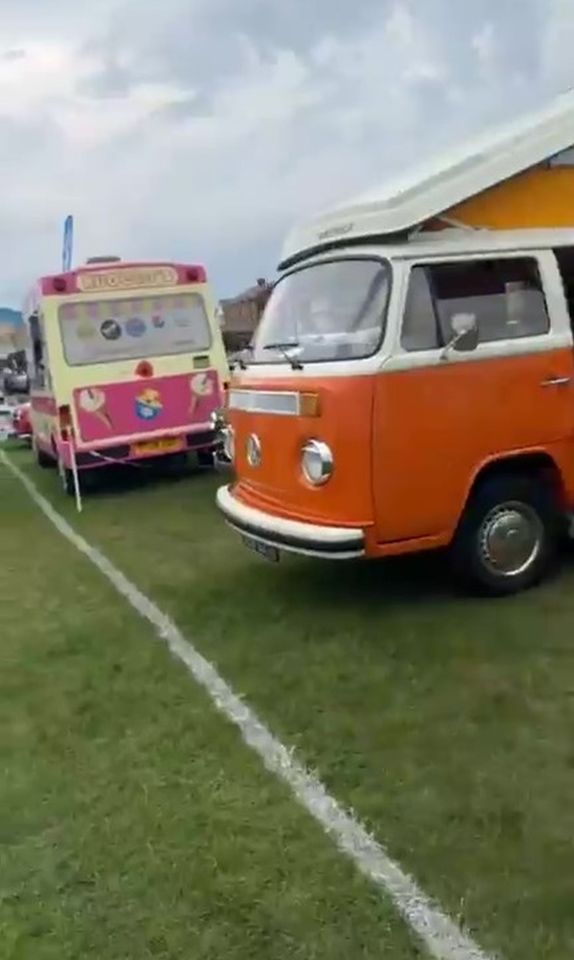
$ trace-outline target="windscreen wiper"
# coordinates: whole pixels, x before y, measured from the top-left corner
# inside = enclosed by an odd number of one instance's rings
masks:
[[[295,357],[290,351],[300,349],[300,344],[295,341],[290,341],[288,342],[282,342],[267,344],[263,349],[267,351],[276,351],[282,354],[290,365],[293,370],[303,370],[303,365],[296,355]]]

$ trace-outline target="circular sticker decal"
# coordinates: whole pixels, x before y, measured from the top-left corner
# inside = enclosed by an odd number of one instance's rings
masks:
[[[146,328],[145,322],[141,319],[137,317],[131,317],[126,324],[126,331],[128,335],[137,338],[141,337],[145,334]]]
[[[162,329],[165,325],[165,319],[160,315],[154,315],[152,318],[152,323],[155,329]]]
[[[118,340],[122,334],[121,326],[113,319],[108,319],[102,323],[100,330],[103,337],[108,340]]]

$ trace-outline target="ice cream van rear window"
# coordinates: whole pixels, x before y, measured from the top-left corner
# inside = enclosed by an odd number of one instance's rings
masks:
[[[60,305],[59,322],[65,359],[70,366],[86,365],[207,351],[211,345],[211,330],[202,297],[196,293],[82,302],[70,302]]]

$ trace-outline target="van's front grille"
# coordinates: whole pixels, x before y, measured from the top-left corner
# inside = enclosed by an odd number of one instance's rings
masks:
[[[251,390],[231,389],[229,393],[228,402],[228,409],[254,413],[263,413],[287,416],[297,416],[300,412],[300,394],[296,392]]]

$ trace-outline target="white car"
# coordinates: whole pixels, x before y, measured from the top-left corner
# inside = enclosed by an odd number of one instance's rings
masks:
[[[7,440],[16,435],[13,419],[14,409],[14,405],[7,403],[4,397],[0,396],[0,442]]]

